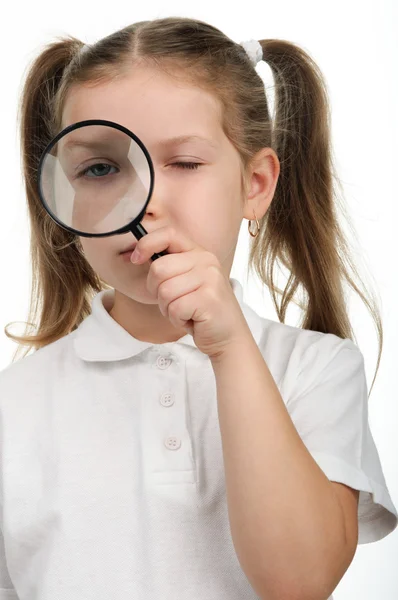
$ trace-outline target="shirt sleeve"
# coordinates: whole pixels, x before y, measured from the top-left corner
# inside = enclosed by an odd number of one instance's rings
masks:
[[[19,600],[16,592],[10,577],[7,565],[6,556],[4,536],[3,529],[4,531],[3,514],[3,474],[4,472],[2,451],[3,453],[1,432],[2,430],[2,416],[1,405],[0,408],[0,600]],[[0,388],[0,398],[5,396],[3,387]],[[0,374],[2,376],[3,370]]]
[[[5,550],[3,534],[0,528],[0,600],[18,600],[18,597],[11,581],[8,571],[6,563]]]
[[[398,514],[389,494],[377,449],[369,426],[368,415],[368,393],[363,354],[349,338],[343,340],[333,334],[321,334],[313,343],[304,350],[299,362],[300,368],[286,403],[288,411],[301,438],[312,456],[329,480],[342,483],[360,491],[358,510],[358,544],[370,543],[381,539],[397,528]]]

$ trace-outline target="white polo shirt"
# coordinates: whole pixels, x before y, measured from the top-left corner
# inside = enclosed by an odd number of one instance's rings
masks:
[[[214,371],[209,358],[198,350],[189,334],[172,343],[156,344],[136,340],[108,314],[114,299],[114,289],[101,291],[92,299],[92,312],[74,332],[8,366],[0,374],[0,462],[1,476],[0,600],[253,600],[258,598],[239,564],[230,534]],[[328,334],[301,329],[263,318],[243,302],[243,289],[239,281],[229,279],[253,335],[276,382],[293,421],[305,445],[328,478],[360,490],[358,518],[360,545],[382,539],[397,527],[397,512],[391,500],[368,421],[367,389],[363,355],[352,341]],[[295,510],[293,496],[290,510]]]

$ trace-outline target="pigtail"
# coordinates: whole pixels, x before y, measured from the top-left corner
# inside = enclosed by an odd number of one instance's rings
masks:
[[[302,328],[349,338],[356,342],[347,311],[348,301],[343,285],[345,281],[358,293],[374,316],[380,341],[379,366],[382,344],[382,326],[374,298],[368,300],[365,293],[360,291],[350,274],[350,269],[359,280],[338,215],[344,216],[354,236],[355,232],[334,184],[340,185],[333,162],[330,129],[330,110],[325,82],[320,69],[307,53],[299,47],[282,40],[263,40],[264,59],[272,70],[275,83],[275,107],[272,146],[280,161],[280,173],[273,199],[264,217],[260,233],[253,241],[249,261],[253,264],[257,274],[269,288],[280,321],[285,322],[287,306],[294,298],[298,288],[306,294],[305,300],[296,302],[303,310]],[[277,258],[289,273],[289,279],[283,292],[276,287],[273,278],[273,267]],[[276,292],[281,294],[280,307],[277,302]]]
[[[30,250],[32,274],[29,315],[24,334],[20,336],[11,333],[5,328],[6,336],[20,343],[13,358],[15,360],[21,345],[37,349],[52,342],[73,330],[90,311],[90,302],[84,293],[87,285],[96,290],[100,289],[98,278],[90,268],[82,253],[78,238],[54,223],[41,204],[37,188],[38,163],[41,155],[47,145],[58,131],[60,123],[56,121],[57,112],[54,105],[66,72],[72,68],[74,63],[80,60],[79,51],[83,44],[71,36],[50,44],[34,59],[28,70],[24,84],[18,109],[18,119],[20,123],[21,157],[22,168],[30,219]],[[32,328],[36,329],[39,333],[29,333]],[[32,322],[39,316],[38,322]]]

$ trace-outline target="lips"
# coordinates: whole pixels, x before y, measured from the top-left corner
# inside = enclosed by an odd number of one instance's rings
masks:
[[[137,244],[137,242],[135,242],[131,244],[119,253],[121,254],[129,252],[130,253],[134,250]]]

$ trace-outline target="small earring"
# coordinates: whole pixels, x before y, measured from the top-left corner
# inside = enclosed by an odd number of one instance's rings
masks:
[[[256,222],[257,227],[257,231],[254,233],[250,230],[251,222],[251,220],[249,220],[248,225],[248,230],[250,234],[252,237],[256,237],[258,235],[260,228],[260,226],[256,216],[254,210],[253,210]]]

